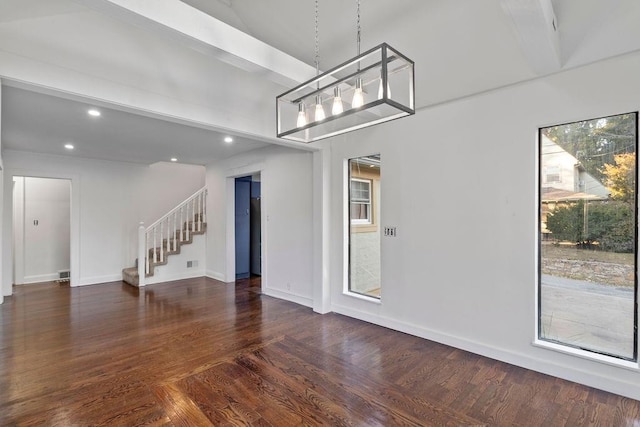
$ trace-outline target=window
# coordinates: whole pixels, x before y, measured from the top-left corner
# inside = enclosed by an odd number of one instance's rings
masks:
[[[348,276],[348,291],[379,300],[381,291],[380,268],[380,227],[378,227],[380,212],[380,155],[375,155],[353,158],[349,160],[349,173],[347,178],[349,185],[349,205],[347,223],[349,227]]]
[[[350,200],[351,218],[352,224],[372,224],[371,209],[371,193],[372,181],[352,178],[351,181],[351,196]]]
[[[546,169],[545,178],[545,182],[548,183],[560,183],[561,181],[561,171],[560,167],[556,166],[548,166]]]
[[[591,352],[631,361],[637,361],[637,208],[637,128],[638,113],[628,113],[539,129],[540,176],[539,227],[538,339]]]

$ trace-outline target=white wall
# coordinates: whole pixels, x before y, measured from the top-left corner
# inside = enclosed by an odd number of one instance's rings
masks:
[[[14,284],[33,283],[54,280],[58,278],[59,271],[70,270],[70,233],[71,181],[62,179],[49,179],[26,177],[14,178],[14,245]]]
[[[0,79],[0,243],[5,241],[4,229],[3,225],[4,205],[4,167],[3,163],[2,140],[2,79]],[[3,253],[4,249],[4,245],[0,244],[0,280],[2,277],[4,257]],[[4,293],[2,284],[0,282],[0,304],[2,304],[4,299]]]
[[[264,293],[308,306],[312,306],[313,290],[312,286],[313,214],[313,196],[312,192],[313,160],[312,153],[280,147],[270,147],[233,157],[207,167],[208,207],[207,260],[207,276],[229,282],[235,280],[234,205],[234,177],[250,175],[259,171],[261,175],[262,231],[262,285]]]
[[[129,266],[133,266],[133,262],[137,256],[137,227],[140,221],[144,222],[147,227],[205,185],[205,167],[166,162],[159,162],[142,168],[144,172],[137,181],[132,183],[132,193],[133,200],[131,204],[136,221],[132,222],[129,232],[131,237],[129,248],[131,259]]]
[[[331,310],[550,374],[640,399],[640,372],[636,366],[619,367],[532,345],[536,337],[537,128],[544,126],[639,110],[640,106],[640,52],[552,76],[452,102],[420,111],[415,116],[349,135],[331,144],[331,291]],[[346,200],[345,159],[379,152],[382,157],[382,226],[397,226],[398,238],[382,237],[382,303],[370,302],[343,294],[345,247],[344,213]]]
[[[139,220],[148,221],[157,219],[168,210],[166,206],[173,206],[186,198],[204,185],[204,167],[174,164],[164,164],[151,166],[58,156],[42,155],[6,150],[4,154],[6,176],[3,202],[4,206],[3,235],[11,236],[12,201],[11,196],[12,175],[71,179],[72,183],[71,254],[72,286],[92,284],[120,280],[122,268],[132,266],[136,256],[135,242]],[[3,239],[3,267],[2,275],[4,295],[11,295],[11,239]],[[137,197],[146,192],[149,196]]]

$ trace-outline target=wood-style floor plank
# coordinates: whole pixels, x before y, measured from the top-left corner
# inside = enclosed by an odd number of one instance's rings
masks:
[[[300,425],[412,425],[631,426],[640,424],[640,402],[554,378],[335,314],[319,315],[304,307],[262,295],[256,278],[230,285],[204,278],[154,285],[138,290],[121,282],[76,288],[50,283],[17,287],[0,309],[0,425],[171,425],[182,426],[229,425],[281,426]]]

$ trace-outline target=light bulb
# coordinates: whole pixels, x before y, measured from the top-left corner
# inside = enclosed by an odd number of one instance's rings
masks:
[[[316,98],[315,114],[314,117],[316,122],[318,122],[324,120],[326,116],[322,105],[322,100],[320,95],[319,94]]]
[[[378,91],[378,99],[382,99],[383,97],[383,80],[381,76]],[[389,82],[387,79],[387,99],[390,99],[391,97],[391,92]]]
[[[305,106],[302,102],[300,103],[299,104],[299,110],[297,120],[297,126],[298,128],[306,126],[307,122]]]
[[[363,106],[364,102],[362,85],[362,81],[361,78],[357,78],[356,81],[356,87],[354,93],[354,95],[352,101],[352,108],[359,108]]]
[[[336,115],[340,114],[344,111],[341,96],[341,92],[339,87],[335,87],[334,90],[334,97],[332,109],[332,115]]]

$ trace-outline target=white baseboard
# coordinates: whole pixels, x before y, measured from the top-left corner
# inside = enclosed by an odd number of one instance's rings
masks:
[[[576,368],[568,364],[561,364],[519,353],[514,352],[436,331],[412,324],[399,321],[385,317],[374,315],[347,307],[333,304],[331,308],[333,312],[422,338],[450,346],[493,359],[538,372],[631,398],[640,401],[640,389],[635,382],[621,381]]]
[[[59,277],[58,273],[48,273],[50,274],[35,275],[29,276],[25,276],[22,284],[31,284],[45,282],[53,281],[58,279]]]
[[[206,277],[208,277],[226,283],[225,279],[225,275],[222,273],[211,270],[207,270],[206,273]]]
[[[85,277],[79,279],[78,283],[71,282],[70,285],[71,287],[82,286],[86,286],[99,284],[113,282],[122,281],[122,275],[120,272],[119,274],[107,275],[101,276]]]
[[[149,277],[145,279],[145,286],[148,285],[165,282],[172,281],[202,277],[205,275],[204,269],[188,269],[190,270],[167,274],[160,274]]]
[[[274,297],[280,299],[292,302],[311,308],[313,307],[313,300],[310,298],[285,292],[278,290],[262,287],[262,293],[268,296]]]

